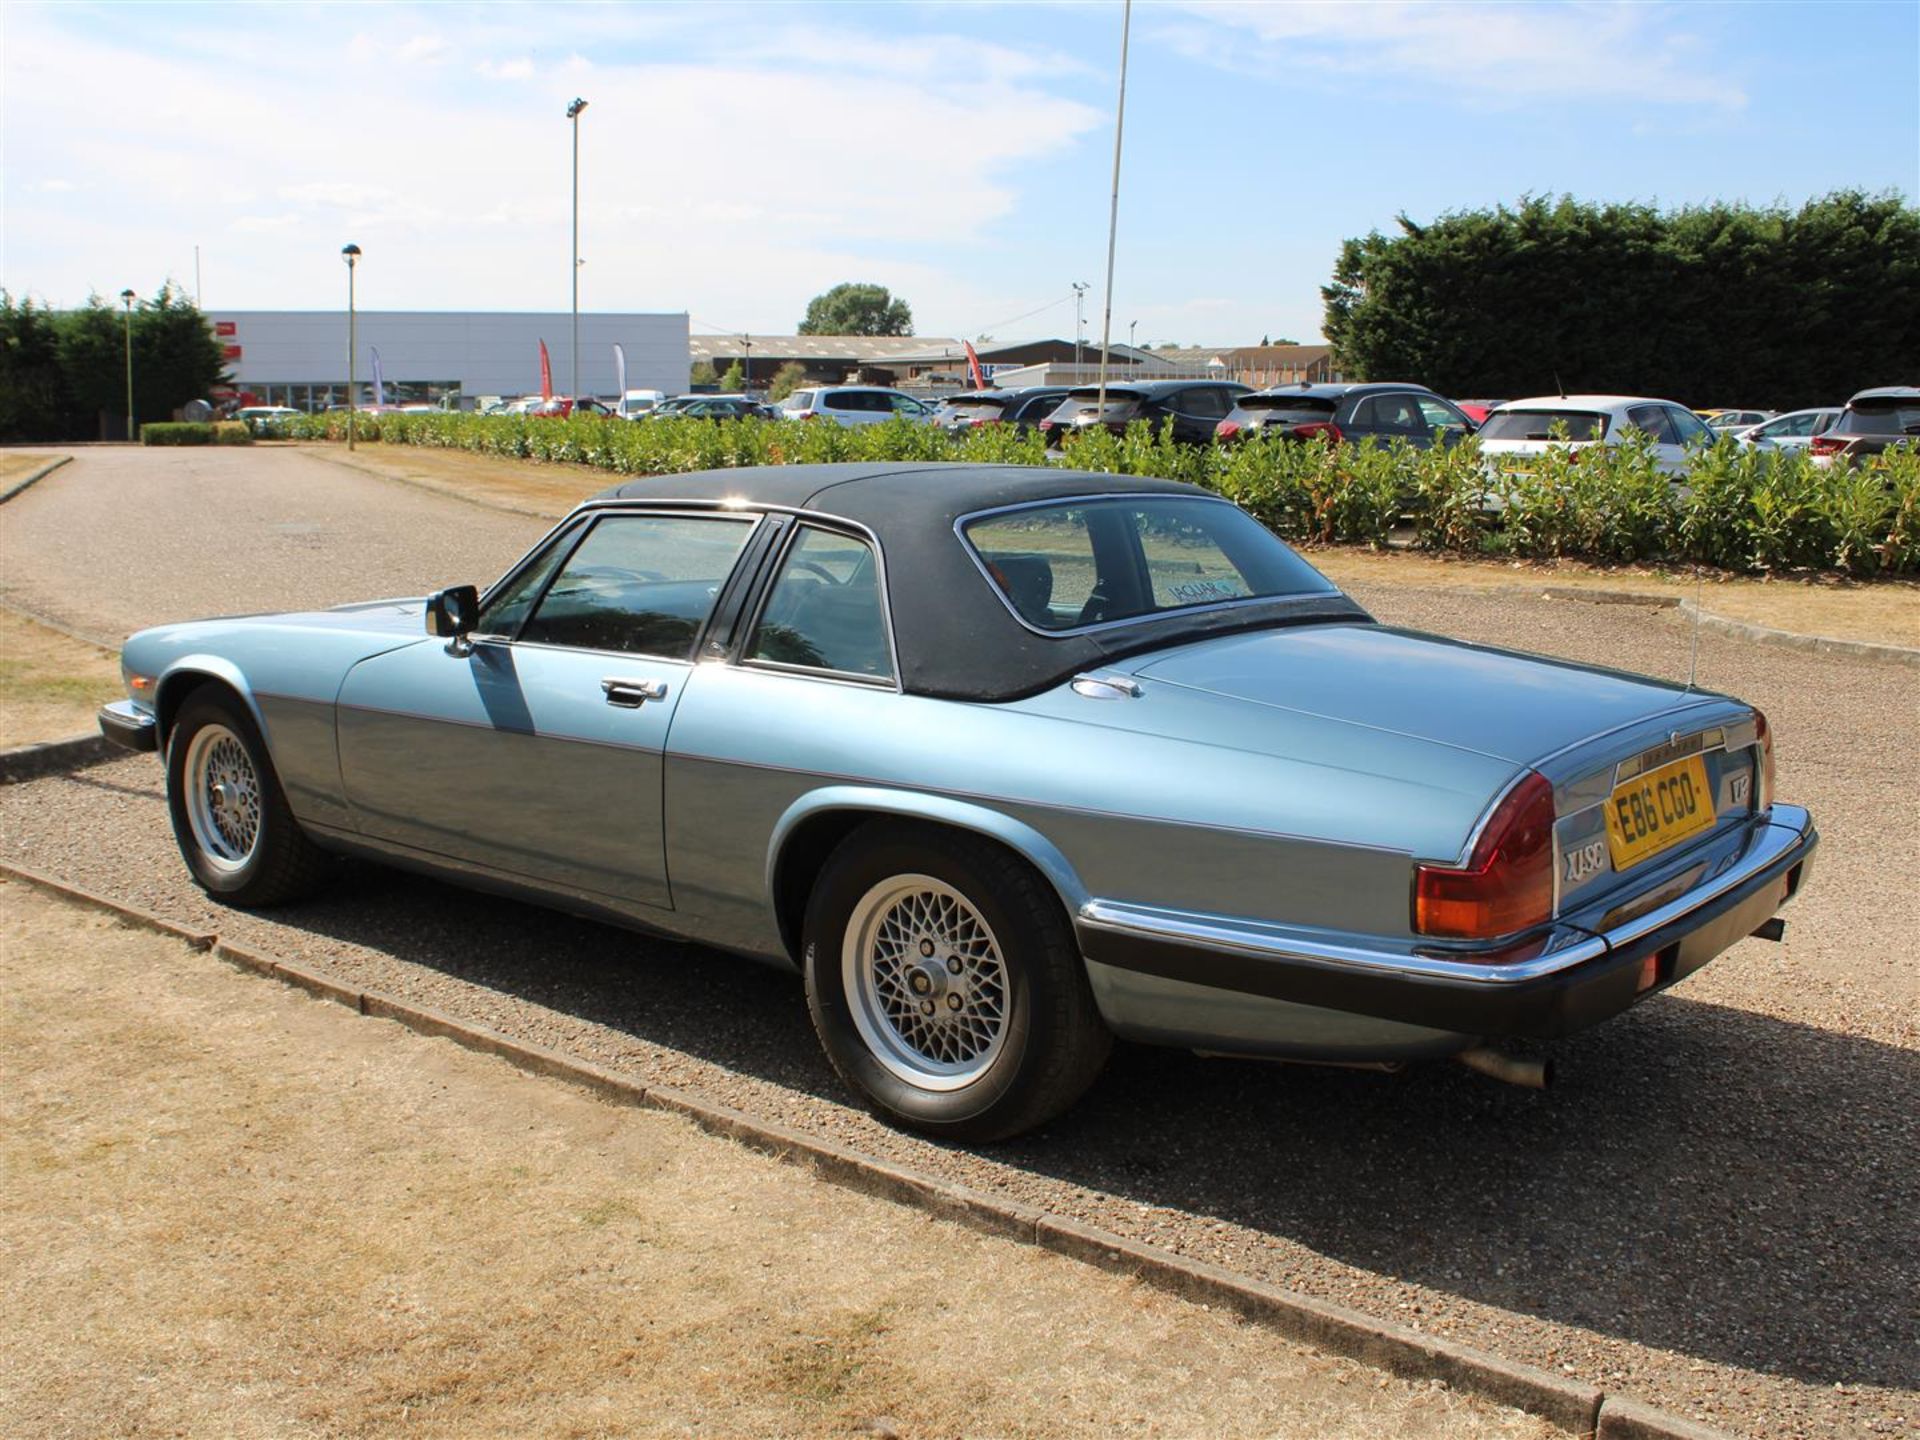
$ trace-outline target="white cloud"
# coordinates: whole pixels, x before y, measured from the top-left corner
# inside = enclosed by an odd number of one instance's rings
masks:
[[[533,62],[525,57],[504,62],[482,59],[475,68],[477,73],[487,78],[514,81],[530,78],[534,72]]]
[[[1627,4],[1604,0],[1552,5],[1464,0],[1309,0],[1281,5],[1248,0],[1189,0],[1180,23],[1157,25],[1155,38],[1190,57],[1284,82],[1305,73],[1335,77],[1348,87],[1368,79],[1409,79],[1483,103],[1518,106],[1541,100],[1579,98],[1737,110],[1747,103],[1742,88],[1719,75],[1702,43],[1684,31],[1685,12],[1665,4]]]

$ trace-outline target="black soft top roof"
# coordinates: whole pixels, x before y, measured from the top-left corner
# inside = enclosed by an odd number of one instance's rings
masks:
[[[595,501],[715,502],[795,510],[851,522],[872,531],[882,547],[903,686],[908,693],[981,701],[1004,701],[1039,692],[1091,667],[1122,657],[1214,635],[1330,617],[1367,621],[1366,611],[1334,589],[1325,595],[1248,601],[1220,608],[1173,612],[1080,634],[1042,635],[1022,626],[954,532],[960,516],[1037,501],[1131,494],[1216,498],[1201,488],[1169,480],[1024,466],[862,463],[749,467],[635,479],[601,493]]]

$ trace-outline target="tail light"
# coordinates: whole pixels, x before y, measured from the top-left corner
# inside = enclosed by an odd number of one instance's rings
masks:
[[[1051,418],[1046,418],[1039,422],[1038,428],[1044,431],[1050,431],[1055,428],[1056,421]]]
[[[1308,441],[1318,437],[1324,438],[1329,445],[1340,444],[1344,438],[1343,433],[1335,423],[1330,422],[1311,422],[1295,426],[1292,432],[1295,438]]]
[[[1242,428],[1241,422],[1230,420],[1222,420],[1216,425],[1215,436],[1222,439],[1232,438],[1237,435]]]
[[[1756,741],[1759,752],[1757,771],[1756,808],[1764,812],[1770,807],[1774,791],[1775,775],[1774,749],[1770,726],[1764,713],[1756,709],[1754,715],[1756,730]]]
[[[1464,868],[1415,865],[1413,930],[1418,934],[1453,939],[1484,940],[1512,934],[1550,920],[1553,906],[1553,829],[1556,816],[1553,787],[1539,772],[1529,771],[1502,799],[1487,822]]]
[[[1844,437],[1830,434],[1813,436],[1808,447],[1811,454],[1831,456],[1836,455],[1845,450],[1849,441]]]

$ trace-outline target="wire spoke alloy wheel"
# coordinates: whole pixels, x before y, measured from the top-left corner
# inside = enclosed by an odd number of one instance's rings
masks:
[[[194,841],[208,865],[225,873],[237,872],[249,862],[260,837],[262,802],[260,777],[245,745],[236,733],[220,724],[207,724],[194,733],[185,762],[185,806]]]
[[[1000,947],[989,925],[964,894],[945,882],[923,874],[902,874],[873,885],[855,905],[845,928],[842,957],[844,987],[856,1026],[869,1051],[894,1076],[921,1089],[944,1092],[960,1089],[984,1076],[999,1056],[1007,1035],[1011,985]]]

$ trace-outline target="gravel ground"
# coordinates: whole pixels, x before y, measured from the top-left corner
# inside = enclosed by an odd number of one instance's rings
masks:
[[[187,882],[168,835],[156,766],[143,758],[0,792],[0,853],[238,939],[302,958],[381,989],[959,1181],[1511,1356],[1753,1436],[1920,1434],[1919,1259],[1911,1217],[1920,1209],[1920,1006],[1906,937],[1920,931],[1920,825],[1908,794],[1920,677],[1908,669],[1700,637],[1698,679],[1762,704],[1779,734],[1780,796],[1814,809],[1826,844],[1782,946],[1747,940],[1695,977],[1606,1026],[1552,1046],[1562,1083],[1550,1096],[1509,1089],[1449,1066],[1391,1076],[1226,1062],[1124,1046],[1089,1099],[1046,1132],[988,1152],[947,1149],[884,1129],[851,1105],[816,1048],[792,977],[696,948],[626,934],[369,867],[351,867],[327,896],[266,918],[216,909]],[[1377,586],[1360,595],[1384,620],[1662,674],[1685,673],[1690,635],[1669,611]],[[412,501],[425,549],[491,518],[451,503]],[[143,536],[156,521],[124,505],[116,523]],[[330,468],[331,488],[378,497]],[[300,584],[293,563],[267,586]],[[295,553],[319,574],[333,557]],[[219,558],[229,592],[243,581]]]

